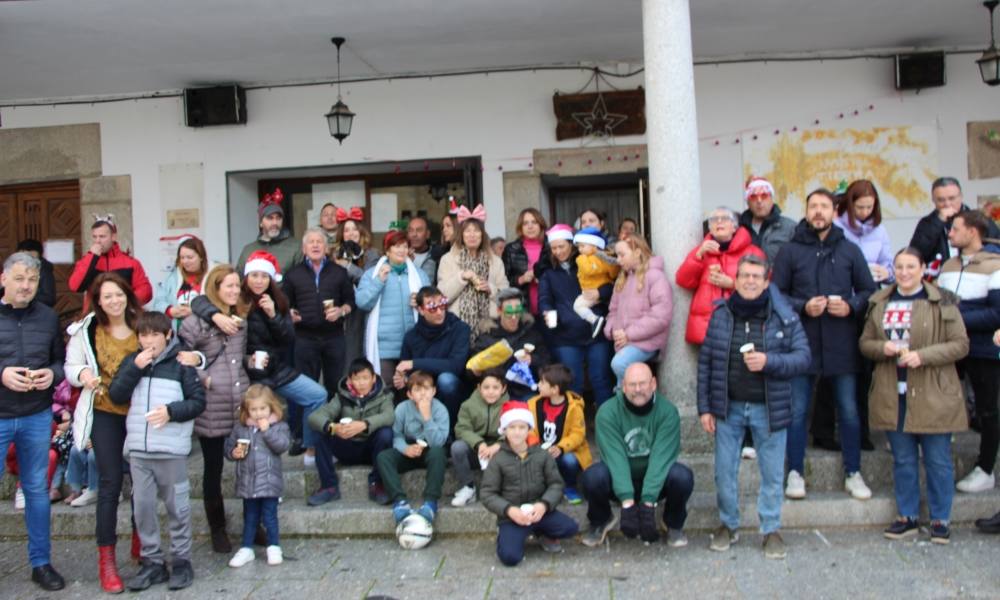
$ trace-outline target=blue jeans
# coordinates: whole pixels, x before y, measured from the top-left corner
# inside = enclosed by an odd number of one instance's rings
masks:
[[[573,375],[572,391],[582,395],[584,388],[584,373],[588,375],[594,394],[595,403],[599,406],[613,395],[611,380],[610,364],[612,345],[604,339],[598,339],[588,344],[581,346],[556,346],[551,349],[557,360],[569,368]]]
[[[787,430],[770,431],[768,408],[764,403],[731,402],[728,408],[727,419],[716,419],[715,450],[715,479],[721,523],[731,530],[737,530],[740,524],[739,503],[739,471],[741,460],[741,450],[745,429],[751,429],[761,476],[761,482],[757,504],[761,533],[768,534],[780,529],[781,510],[783,498],[783,481]]]
[[[905,398],[901,398],[899,404],[898,430],[887,432],[894,460],[893,476],[895,496],[899,515],[916,519],[919,515],[920,492],[919,481],[919,455],[918,446],[922,448],[924,465],[926,474],[929,515],[932,521],[949,521],[954,493],[954,476],[951,452],[951,433],[927,434],[904,433],[902,430],[905,416]]]
[[[276,393],[290,402],[302,407],[301,413],[303,440],[303,446],[307,448],[314,448],[319,437],[318,433],[308,426],[308,418],[313,411],[325,404],[328,399],[327,389],[305,375],[301,374],[290,382],[277,388]]]
[[[19,477],[26,503],[24,518],[28,536],[28,549],[29,561],[32,568],[39,567],[50,563],[50,502],[48,492],[47,475],[52,419],[52,414],[49,407],[26,417],[0,418],[0,448],[6,449],[10,443],[14,443],[18,463]],[[0,478],[5,466],[0,460]]]
[[[843,455],[843,464],[845,473],[852,474],[860,470],[860,420],[857,406],[855,374],[845,374],[823,378],[830,386],[837,409],[839,434]],[[788,469],[804,474],[804,460],[807,437],[809,407],[817,377],[813,375],[796,376],[791,379],[792,395],[792,421],[787,433],[787,453]]]
[[[462,381],[459,376],[449,372],[441,372],[436,377],[436,398],[442,402],[448,410],[450,423],[449,432],[453,432],[460,406],[464,400],[468,398],[468,394]]]
[[[243,499],[244,522],[242,540],[242,546],[246,548],[252,548],[257,530],[259,525],[263,524],[266,534],[268,546],[280,546],[279,535],[279,525],[277,512],[278,506],[278,498],[273,497],[269,498]]]
[[[645,351],[633,345],[627,345],[615,354],[611,361],[611,368],[616,378],[618,387],[621,388],[626,369],[632,364],[638,362],[645,362],[656,356],[657,351]]]
[[[574,452],[563,452],[556,460],[557,466],[566,488],[577,488],[577,483],[578,477],[581,471],[581,466]]]
[[[96,493],[99,488],[96,460],[94,452],[90,450],[77,450],[75,446],[71,447],[67,469],[66,481],[74,492],[80,492],[84,486]]]

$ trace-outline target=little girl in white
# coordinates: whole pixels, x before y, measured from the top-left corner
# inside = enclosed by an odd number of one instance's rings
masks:
[[[236,484],[237,496],[243,499],[244,524],[241,547],[228,563],[232,567],[241,567],[254,560],[253,542],[257,530],[262,521],[267,537],[267,560],[269,565],[281,564],[284,558],[279,544],[278,501],[283,491],[283,481],[281,456],[290,446],[290,435],[287,423],[282,420],[283,410],[280,401],[270,388],[261,384],[252,384],[247,390],[240,407],[238,421],[225,443],[225,456],[236,463]]]

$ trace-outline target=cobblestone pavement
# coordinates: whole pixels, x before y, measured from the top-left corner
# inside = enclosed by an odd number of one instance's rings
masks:
[[[194,562],[197,579],[191,589],[170,593],[161,585],[142,594],[143,598],[279,598],[283,600],[389,598],[407,599],[554,598],[598,599],[711,598],[993,598],[1000,597],[1000,536],[984,536],[967,527],[955,530],[950,546],[932,545],[925,532],[916,540],[892,542],[883,539],[879,530],[785,531],[789,552],[786,561],[765,560],[760,549],[761,535],[741,531],[741,539],[727,554],[708,551],[708,533],[692,534],[688,548],[672,549],[661,543],[649,546],[614,535],[604,548],[589,549],[572,540],[561,555],[545,555],[538,546],[529,545],[526,560],[517,568],[505,568],[495,558],[493,540],[486,537],[437,539],[424,551],[405,552],[391,539],[285,539],[283,545],[286,561],[282,566],[268,567],[259,548],[257,562],[237,570],[227,567],[228,556],[213,554],[206,539],[196,540]],[[55,540],[52,562],[68,581],[66,590],[47,594],[30,582],[24,539],[0,541],[0,598],[93,598],[101,596],[96,574],[96,553],[91,540]],[[136,570],[136,566],[120,561],[125,578]],[[128,552],[124,539],[117,545],[120,553]]]

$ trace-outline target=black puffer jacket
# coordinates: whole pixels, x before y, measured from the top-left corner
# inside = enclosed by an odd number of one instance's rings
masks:
[[[920,219],[915,229],[909,245],[919,250],[925,263],[929,265],[939,258],[943,262],[950,257],[948,238],[948,234],[951,224],[951,219],[946,223],[940,220],[935,209]],[[991,219],[988,223],[988,238],[1000,238],[1000,230]],[[963,204],[959,212],[965,212],[971,209]]]
[[[51,386],[44,390],[35,390],[27,392],[16,392],[0,385],[0,418],[6,419],[32,415],[51,407],[53,390],[64,379],[64,364],[65,349],[57,315],[53,309],[34,299],[18,319],[13,308],[7,304],[0,304],[0,372],[7,367],[21,367],[33,370],[48,368],[53,371],[54,378]]]
[[[858,246],[846,238],[840,228],[832,225],[825,240],[821,240],[804,219],[797,227],[793,238],[781,248],[775,261],[772,276],[772,285],[778,288],[801,319],[810,343],[812,363],[808,373],[828,376],[855,373],[861,369],[860,354],[857,347],[859,325],[866,313],[868,298],[876,288],[864,256]],[[851,313],[848,317],[835,317],[826,312],[817,317],[810,317],[804,313],[805,305],[812,297],[838,295],[850,305]]]
[[[528,269],[528,256],[521,237],[506,245],[501,257],[507,278],[511,285],[520,289],[527,295],[530,285],[518,285],[517,281]],[[533,269],[536,282],[540,279],[542,273],[547,267],[551,267],[550,250],[547,241],[543,240],[541,254]]]
[[[322,338],[344,334],[344,319],[331,322],[326,320],[324,314],[323,301],[332,299],[337,307],[348,304],[352,311],[356,309],[354,292],[354,288],[347,270],[332,261],[326,261],[320,272],[318,285],[312,268],[305,259],[286,272],[282,284],[282,289],[289,301],[290,307],[299,311],[302,320],[294,325],[297,335],[312,338]]]

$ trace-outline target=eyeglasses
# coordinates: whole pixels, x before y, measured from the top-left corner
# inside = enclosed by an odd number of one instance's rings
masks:
[[[759,194],[752,194],[748,197],[748,201],[755,202],[762,202],[771,199],[771,194],[767,193],[761,193]]]
[[[728,216],[710,216],[708,219],[709,223],[714,223],[731,222],[734,220]]]
[[[516,316],[521,314],[525,311],[523,305],[508,305],[503,307],[503,311],[504,315],[509,316]]]
[[[446,310],[448,306],[449,302],[448,298],[442,297],[439,301],[435,302],[432,301],[425,304],[423,310],[430,312],[436,312]]]

